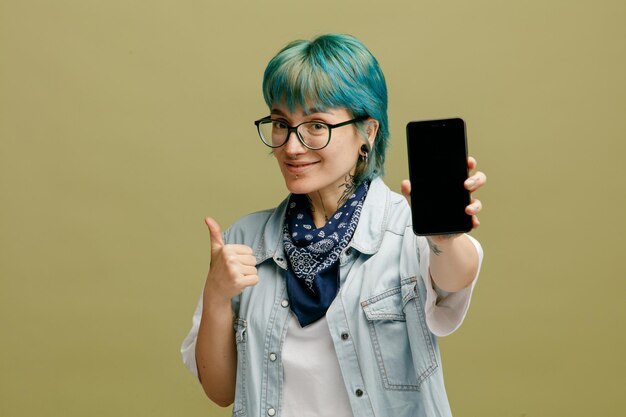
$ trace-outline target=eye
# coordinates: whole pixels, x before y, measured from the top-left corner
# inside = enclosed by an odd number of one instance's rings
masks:
[[[321,131],[319,130],[324,130],[326,129],[326,125],[322,123],[316,122],[312,122],[310,125],[312,130]]]
[[[273,120],[272,123],[272,125],[274,129],[287,129],[287,125],[284,121],[278,120]]]

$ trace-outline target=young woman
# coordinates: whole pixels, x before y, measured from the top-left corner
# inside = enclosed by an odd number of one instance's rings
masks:
[[[255,122],[262,141],[271,147],[290,195],[273,210],[254,213],[239,220],[223,234],[215,219],[206,218],[211,240],[211,263],[204,290],[194,316],[192,328],[181,349],[185,364],[199,379],[208,397],[221,406],[233,404],[233,416],[395,416],[450,416],[450,411],[443,383],[441,361],[436,337],[452,333],[463,321],[482,259],[482,249],[476,240],[467,235],[419,237],[412,232],[409,199],[411,183],[404,181],[401,186],[404,197],[392,192],[381,180],[388,141],[387,88],[378,63],[361,41],[346,35],[324,35],[309,41],[295,41],[286,46],[269,63],[264,74],[263,91],[270,115]],[[477,172],[464,183],[473,192],[486,182],[485,174]],[[477,228],[481,203],[474,198],[466,210]],[[469,157],[468,167],[474,169],[477,162]]]

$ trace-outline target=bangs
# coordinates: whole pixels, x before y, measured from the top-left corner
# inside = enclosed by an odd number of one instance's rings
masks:
[[[355,88],[357,81],[351,78],[349,74],[354,74],[354,68],[348,68],[349,62],[341,59],[339,54],[331,54],[322,48],[312,45],[305,41],[297,41],[289,45],[270,62],[265,72],[263,87],[263,93],[266,104],[271,108],[276,105],[284,105],[292,112],[299,107],[306,110],[311,109],[323,111],[333,108],[345,107],[356,116],[365,115],[361,102],[368,99],[358,94],[359,88]]]

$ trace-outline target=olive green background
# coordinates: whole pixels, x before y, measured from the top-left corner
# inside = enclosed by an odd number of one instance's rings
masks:
[[[467,121],[470,152],[490,178],[487,186],[476,195],[484,202],[481,227],[473,234],[482,241],[487,257],[465,326],[441,342],[449,397],[456,417],[622,416],[624,412],[625,291],[626,173],[626,3],[622,1],[410,1],[224,2],[189,0],[54,0],[1,0],[0,15],[0,416],[227,416],[229,412],[212,405],[179,359],[178,346],[188,330],[209,262],[209,238],[202,219],[210,213],[226,227],[243,214],[275,205],[287,194],[275,163],[256,136],[252,121],[267,114],[259,88],[265,63],[288,41],[329,32],[351,33],[360,38],[379,60],[388,80],[392,144],[388,155],[386,181],[396,191],[407,172],[404,126],[409,120],[459,116]]]

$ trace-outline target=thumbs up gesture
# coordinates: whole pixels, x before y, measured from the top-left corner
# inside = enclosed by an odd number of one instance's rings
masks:
[[[211,242],[211,263],[205,286],[205,296],[222,301],[230,301],[231,298],[243,291],[245,287],[256,285],[259,279],[257,275],[256,262],[252,249],[248,245],[230,244],[224,244],[221,234],[221,229],[218,223],[212,217],[206,217],[205,222],[209,230]]]

